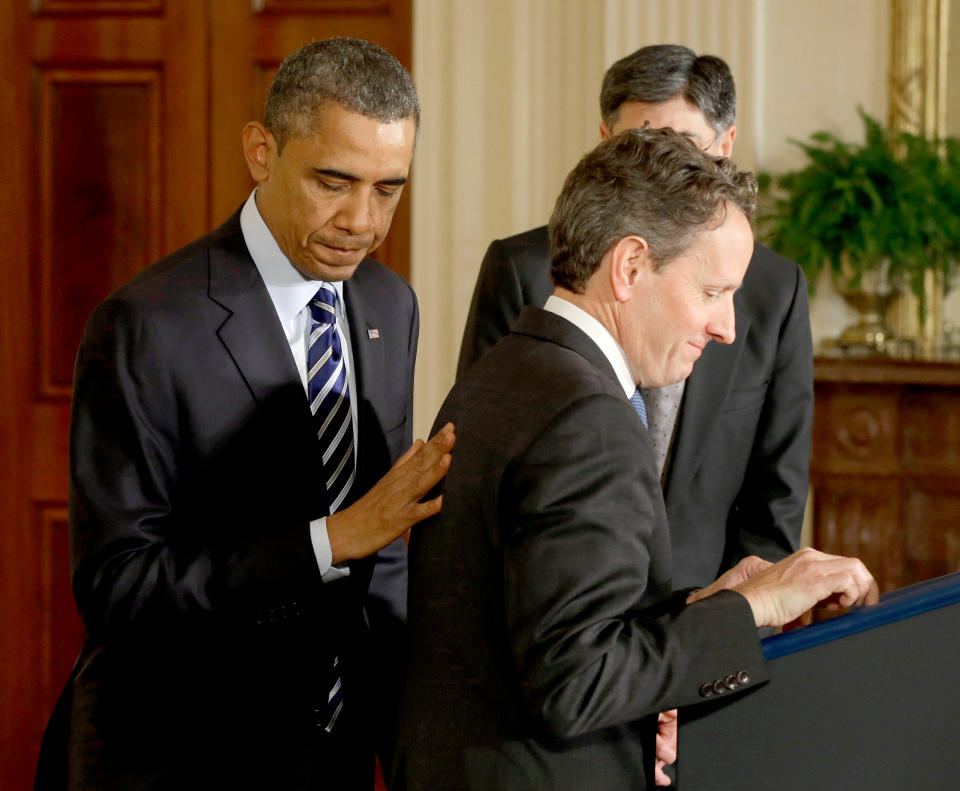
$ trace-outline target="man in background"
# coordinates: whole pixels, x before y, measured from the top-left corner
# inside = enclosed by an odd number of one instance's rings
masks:
[[[251,122],[243,129],[243,152],[256,188],[242,207],[218,229],[152,266],[97,307],[88,323],[77,359],[70,442],[70,515],[74,595],[88,632],[84,647],[45,737],[36,787],[89,789],[220,788],[293,789],[373,787],[375,745],[384,747],[391,726],[405,605],[405,549],[398,537],[439,509],[439,500],[419,501],[444,476],[454,438],[450,426],[428,443],[411,445],[412,386],[418,335],[418,305],[409,284],[368,256],[384,239],[408,175],[419,123],[419,100],[407,71],[381,47],[353,39],[330,39],[311,43],[283,61],[271,86],[263,123]]]
[[[754,248],[750,225],[755,199],[755,182],[726,159],[711,156],[670,130],[638,129],[622,132],[586,156],[568,177],[550,222],[554,291],[543,308],[527,306],[509,334],[458,380],[437,417],[457,425],[457,449],[443,485],[443,512],[410,540],[410,657],[399,735],[398,788],[413,791],[546,789],[568,791],[651,789],[674,750],[656,750],[657,713],[717,696],[737,694],[767,679],[757,628],[784,625],[832,595],[844,606],[877,601],[876,583],[860,562],[804,549],[773,565],[752,555],[703,590],[677,592],[670,575],[670,533],[639,387],[660,387],[687,378],[710,346],[735,342],[734,300]]]
[[[675,584],[679,587],[704,586],[743,557],[753,554],[774,561],[798,548],[808,484],[813,405],[812,348],[806,287],[800,267],[756,243],[743,285],[734,297],[737,339],[730,345],[710,344],[690,379],[661,387],[645,387],[643,393],[670,526]],[[715,56],[700,56],[683,46],[662,45],[643,48],[613,64],[605,74],[600,97],[602,138],[647,124],[655,128],[670,127],[713,155],[730,157],[736,133],[734,80],[726,63]],[[552,291],[548,234],[545,226],[491,244],[482,263],[466,325],[458,367],[459,379],[491,345],[508,332],[524,305],[542,306]]]

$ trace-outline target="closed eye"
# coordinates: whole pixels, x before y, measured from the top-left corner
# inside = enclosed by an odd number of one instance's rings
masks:
[[[330,182],[318,177],[317,182],[321,189],[330,192],[343,192],[349,188],[350,184],[346,182]]]

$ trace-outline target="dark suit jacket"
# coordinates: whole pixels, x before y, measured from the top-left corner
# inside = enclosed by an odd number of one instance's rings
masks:
[[[705,586],[744,556],[756,554],[775,562],[798,547],[807,494],[813,407],[812,348],[806,282],[798,265],[757,244],[742,287],[735,296],[737,338],[732,345],[708,344],[687,383],[664,483],[665,500],[673,550],[674,582],[678,587]],[[461,378],[477,358],[507,332],[525,304],[542,306],[553,290],[546,226],[490,244],[482,265],[468,317],[458,367]]]
[[[671,595],[670,548],[661,492],[649,439],[602,352],[585,334],[565,319],[537,308],[526,308],[513,331],[456,384],[438,415],[437,426],[451,419],[457,427],[457,446],[443,487],[444,505],[439,517],[414,532],[410,548],[410,660],[401,718],[397,788],[418,791],[461,789],[605,789],[652,789],[656,713],[701,700],[700,686],[744,671],[748,687],[766,678],[750,607],[740,595],[728,591],[683,608],[684,594]]]
[[[349,579],[323,584],[310,539],[308,521],[328,514],[317,443],[303,386],[268,292],[245,246],[237,213],[220,228],[149,268],[98,306],[89,320],[77,361],[70,442],[71,468],[70,510],[75,598],[89,633],[62,704],[70,788],[372,788],[374,724],[389,719],[370,708],[381,695],[365,657],[388,650],[379,640],[397,636],[406,554],[384,553],[388,562],[372,596],[368,592],[374,560],[352,563]],[[352,499],[369,489],[411,442],[412,384],[418,329],[416,297],[403,280],[369,258],[345,285],[359,406],[358,467]],[[332,657],[339,656],[346,707],[333,737],[323,734]],[[65,754],[51,722],[37,780]],[[391,663],[403,648],[392,645]]]

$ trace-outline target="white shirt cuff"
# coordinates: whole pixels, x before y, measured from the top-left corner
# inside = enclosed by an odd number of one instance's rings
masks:
[[[329,582],[349,576],[350,571],[348,566],[332,566],[332,553],[327,530],[326,517],[310,521],[310,528],[311,540],[320,572],[324,583]]]

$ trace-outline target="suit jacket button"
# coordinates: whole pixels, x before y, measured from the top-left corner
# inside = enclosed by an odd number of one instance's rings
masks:
[[[746,671],[740,671],[737,675],[736,679],[740,685],[745,685],[750,683],[751,679],[750,674]]]
[[[732,674],[724,678],[724,683],[725,687],[729,690],[735,690],[741,686],[736,676]]]
[[[713,685],[709,683],[705,683],[700,687],[699,692],[700,696],[705,698],[709,698],[715,695]]]
[[[721,695],[728,691],[722,680],[717,680],[712,684],[715,694]]]

